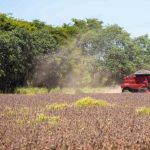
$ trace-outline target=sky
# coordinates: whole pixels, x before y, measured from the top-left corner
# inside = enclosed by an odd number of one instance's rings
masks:
[[[104,25],[117,24],[122,27],[128,32],[130,33],[132,37],[140,36],[141,35],[146,34],[150,35],[150,0],[0,0],[0,12],[3,13],[11,13],[13,17],[20,19],[31,21],[35,19],[38,19],[45,22],[45,23],[57,26],[62,24],[65,23],[70,23],[72,18],[82,19],[89,18],[96,18],[104,22]]]

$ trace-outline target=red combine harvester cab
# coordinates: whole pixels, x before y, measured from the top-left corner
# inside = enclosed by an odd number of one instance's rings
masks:
[[[129,76],[125,77],[123,83],[121,84],[122,92],[150,92],[150,71],[146,70],[140,70],[136,72],[135,71],[134,75]]]

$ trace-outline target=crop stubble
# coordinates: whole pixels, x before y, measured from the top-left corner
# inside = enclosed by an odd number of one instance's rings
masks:
[[[139,150],[137,149],[150,150],[150,115],[138,114],[136,111],[137,108],[145,106],[150,106],[150,95],[146,94],[82,94],[76,95],[54,94],[48,95],[37,95],[33,96],[19,95],[0,95],[0,149],[3,150],[21,150],[19,149],[28,150],[30,149],[35,150],[78,150],[83,149],[81,150],[120,149],[132,149]],[[83,97],[87,97],[88,96],[98,99],[106,100],[113,105],[110,107],[87,107],[83,108],[75,107],[73,104],[75,101]],[[46,108],[46,105],[56,103],[67,103],[71,106],[64,109],[58,110],[51,110]],[[43,117],[40,123],[36,119],[39,114],[45,114],[45,119]],[[51,121],[50,124],[47,116],[55,118],[59,116],[59,121]]]

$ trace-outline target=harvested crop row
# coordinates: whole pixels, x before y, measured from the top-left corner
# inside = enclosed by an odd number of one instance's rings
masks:
[[[131,149],[142,150],[140,149],[149,150],[150,148],[150,117],[149,113],[143,113],[145,112],[149,112],[150,102],[150,97],[146,94],[82,94],[80,95],[49,94],[45,95],[36,95],[32,96],[22,95],[0,95],[0,144],[0,149],[4,150],[7,149],[11,150],[14,149],[27,149],[25,150],[34,149],[44,149],[57,150],[68,149],[72,150],[76,149],[89,150],[112,149]]]

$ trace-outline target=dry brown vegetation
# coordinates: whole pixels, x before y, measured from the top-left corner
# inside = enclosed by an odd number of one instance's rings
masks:
[[[76,95],[54,94],[48,94],[46,95],[35,95],[31,96],[27,95],[0,95],[0,150],[73,150],[104,150],[111,149],[113,150],[120,149],[150,150],[150,114],[138,113],[137,109],[143,107],[150,107],[150,95],[146,94],[80,94]],[[77,100],[87,97],[91,97],[98,100],[104,100],[112,105],[108,107],[91,106],[83,107],[78,107],[74,105]]]

